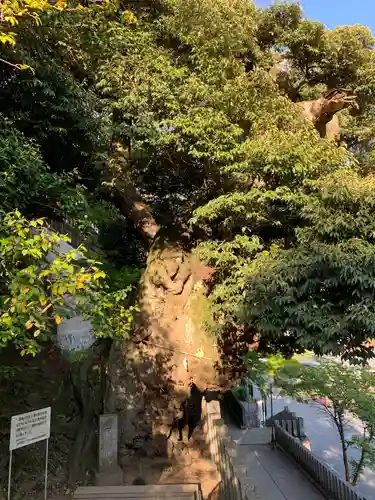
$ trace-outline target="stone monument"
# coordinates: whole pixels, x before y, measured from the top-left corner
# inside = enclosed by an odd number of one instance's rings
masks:
[[[104,414],[99,416],[99,451],[98,464],[99,470],[96,479],[96,484],[100,486],[114,486],[122,484],[122,470],[118,464],[118,416],[115,412],[111,414]]]

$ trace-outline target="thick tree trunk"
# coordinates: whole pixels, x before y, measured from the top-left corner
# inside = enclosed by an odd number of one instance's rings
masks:
[[[148,246],[151,244],[159,230],[159,226],[155,220],[149,207],[144,203],[143,203],[139,194],[131,182],[126,182],[121,180],[116,180],[109,186],[104,184],[103,192],[120,211],[122,213],[132,221],[135,227],[139,232]]]
[[[112,156],[108,163],[102,184],[102,192],[105,197],[109,198],[114,205],[118,208],[123,215],[131,220],[148,247],[150,247],[155,237],[159,230],[159,226],[155,219],[149,206],[143,202],[128,170],[128,165],[130,154],[130,144],[124,149],[121,139],[114,137],[112,143]]]
[[[225,383],[218,375],[217,368],[219,361],[216,340],[206,333],[200,311],[206,303],[205,280],[213,270],[203,265],[191,250],[184,248],[181,241],[176,243],[161,233],[149,207],[142,202],[136,189],[122,174],[121,181],[113,181],[107,184],[107,188],[114,202],[124,215],[130,218],[141,234],[149,250],[147,267],[139,284],[137,302],[139,306],[131,338],[113,346],[109,362],[110,390],[107,402],[108,410],[120,412],[120,441],[123,446],[133,448],[135,438],[142,436],[160,437],[155,441],[166,447],[164,424],[172,424],[174,412],[187,393],[189,381],[194,381],[200,389],[224,387]],[[121,159],[118,153],[116,167],[110,167],[109,172],[126,171],[126,159]]]
[[[137,436],[162,436],[166,430],[163,425],[172,423],[174,412],[187,392],[189,382],[193,381],[202,389],[211,388],[215,389],[224,385],[216,370],[219,361],[215,339],[205,333],[200,314],[206,300],[204,279],[211,271],[202,265],[194,254],[158,238],[150,251],[147,268],[139,285],[138,296],[139,311],[136,317],[132,338],[113,347],[110,360],[112,393],[109,403],[110,411],[121,410],[121,441],[123,445],[130,447]]]
[[[315,100],[297,102],[297,104],[301,109],[306,118],[313,123],[320,136],[334,142],[338,142],[340,138],[340,124],[336,113],[350,106],[354,106],[357,107],[356,96],[349,94],[347,90],[334,89],[324,96]]]

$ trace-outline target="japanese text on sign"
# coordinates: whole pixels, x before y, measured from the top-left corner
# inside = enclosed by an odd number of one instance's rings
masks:
[[[18,415],[12,417],[11,422],[10,443],[9,450],[12,450],[43,440],[50,438],[50,427],[51,407],[42,409]]]

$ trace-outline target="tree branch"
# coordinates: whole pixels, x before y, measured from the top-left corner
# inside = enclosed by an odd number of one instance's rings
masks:
[[[150,246],[159,230],[159,226],[156,221],[149,206],[144,202],[133,182],[129,173],[129,165],[131,153],[131,146],[130,142],[124,147],[121,137],[116,137],[115,131],[111,146],[112,154],[108,162],[107,169],[103,179],[101,191],[119,210],[124,216],[130,219],[143,238]],[[117,109],[118,113],[114,112],[113,119],[115,125],[121,118],[121,113]],[[120,117],[116,115],[120,113]]]
[[[130,182],[128,183],[116,179],[114,182],[103,184],[102,191],[120,211],[124,216],[130,219],[143,238],[149,244],[151,244],[159,230],[159,226],[155,219],[149,206],[142,201],[141,197],[134,186]]]

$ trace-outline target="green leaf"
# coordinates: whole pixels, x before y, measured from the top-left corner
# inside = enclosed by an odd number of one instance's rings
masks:
[[[14,46],[16,42],[16,34],[13,32],[9,32],[5,33],[0,33],[0,43],[7,44]]]

